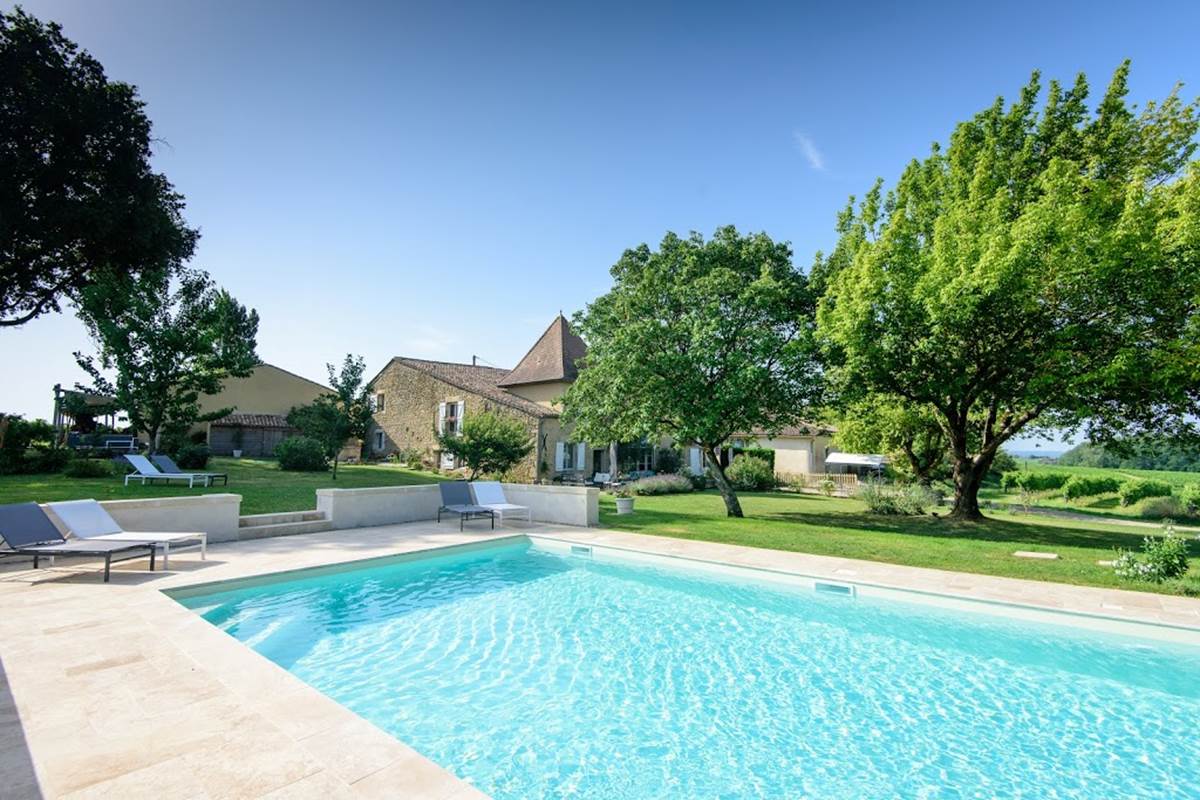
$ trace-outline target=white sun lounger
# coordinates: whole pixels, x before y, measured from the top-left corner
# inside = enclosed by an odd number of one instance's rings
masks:
[[[206,473],[166,473],[161,471],[142,455],[126,455],[122,456],[136,469],[136,473],[131,473],[125,476],[125,485],[128,486],[130,480],[137,479],[144,485],[148,480],[152,485],[154,480],[164,480],[169,484],[171,479],[187,480],[191,489],[198,480],[203,485],[207,485],[210,479]]]
[[[114,541],[135,541],[152,543],[159,546],[163,555],[163,570],[168,569],[170,544],[182,542],[199,542],[202,560],[206,560],[207,532],[158,532],[124,531],[96,500],[81,500],[54,502],[46,504],[73,536],[83,540]]]
[[[531,511],[529,507],[508,503],[501,484],[494,481],[477,481],[470,484],[476,504],[493,511],[503,524],[504,518],[513,516],[522,517],[531,522]]]

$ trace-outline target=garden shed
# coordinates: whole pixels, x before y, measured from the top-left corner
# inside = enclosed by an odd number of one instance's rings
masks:
[[[208,431],[208,445],[214,455],[231,455],[236,450],[240,450],[242,455],[248,457],[273,456],[276,445],[289,436],[297,435],[298,431],[287,423],[285,416],[274,414],[241,414],[235,413],[211,422]]]

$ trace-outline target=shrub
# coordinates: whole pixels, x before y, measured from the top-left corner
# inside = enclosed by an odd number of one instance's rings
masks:
[[[58,473],[72,460],[72,452],[64,448],[45,449],[36,448],[27,453],[24,462],[24,471],[30,473]]]
[[[1200,483],[1193,483],[1181,487],[1179,494],[1179,498],[1188,515],[1197,515],[1200,511]]]
[[[773,468],[766,460],[753,456],[742,454],[735,457],[725,473],[726,477],[736,490],[743,491],[764,491],[775,487],[776,481]]]
[[[873,480],[861,484],[856,496],[865,503],[870,511],[877,514],[910,516],[923,515],[934,500],[932,493],[928,489],[917,484],[897,485],[888,485]]]
[[[1085,497],[1089,497],[1118,491],[1120,487],[1120,482],[1117,478],[1105,477],[1096,477],[1081,475],[1073,475],[1066,482],[1062,488],[1064,498],[1071,501]]]
[[[275,454],[279,460],[280,468],[284,470],[309,472],[324,471],[328,470],[328,462],[322,445],[316,440],[303,436],[294,436],[283,440],[275,447]]]
[[[1071,476],[1065,473],[1036,470],[1006,471],[1001,478],[1001,488],[1005,490],[1020,489],[1030,491],[1043,491],[1061,488]]]
[[[211,454],[207,445],[189,443],[179,447],[173,458],[177,465],[183,470],[201,470],[206,468]]]
[[[826,497],[831,497],[835,494],[837,487],[836,482],[830,478],[824,478],[819,482],[818,487],[821,494]]]
[[[1179,498],[1172,496],[1146,498],[1139,505],[1138,513],[1142,518],[1161,520],[1178,518],[1186,515],[1186,508]]]
[[[479,474],[496,475],[503,474],[527,457],[534,448],[534,440],[529,431],[522,422],[510,416],[491,412],[484,412],[467,416],[459,432],[439,435],[438,440],[442,451],[453,455],[468,467],[470,480],[474,480]]]
[[[708,487],[709,477],[707,470],[695,473],[688,467],[683,467],[679,474],[688,479],[692,485],[695,491],[702,491]]]
[[[1144,580],[1157,583],[1184,575],[1189,567],[1186,540],[1177,534],[1172,523],[1166,522],[1162,537],[1147,536],[1143,541],[1143,551],[1140,555],[1132,551],[1117,549],[1114,570],[1117,576],[1125,579]]]
[[[774,471],[775,453],[773,449],[757,447],[747,447],[745,448],[733,448],[733,453],[735,460],[738,455],[744,455],[760,459],[767,462]]]
[[[1122,506],[1130,506],[1146,498],[1155,497],[1164,497],[1172,494],[1171,485],[1161,481],[1144,479],[1130,479],[1121,484],[1119,488],[1120,502]]]
[[[74,458],[67,462],[63,470],[64,476],[72,478],[96,478],[111,477],[114,473],[111,462],[98,459]]]
[[[659,474],[637,480],[631,484],[631,490],[634,495],[647,496],[683,493],[689,493],[695,490],[693,484],[688,477],[676,474]]]
[[[422,460],[422,451],[415,447],[399,448],[393,455],[397,463],[409,466],[420,467]]]
[[[40,419],[26,420],[18,415],[8,415],[0,413],[0,474],[12,474],[46,472],[58,472],[64,465],[70,454],[53,448],[54,430],[50,423]]]

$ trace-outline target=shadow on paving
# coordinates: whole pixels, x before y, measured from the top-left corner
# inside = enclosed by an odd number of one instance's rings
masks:
[[[13,800],[40,800],[44,797],[39,786],[32,758],[4,667],[3,660],[0,658],[0,775],[3,782],[0,786],[0,796]]]

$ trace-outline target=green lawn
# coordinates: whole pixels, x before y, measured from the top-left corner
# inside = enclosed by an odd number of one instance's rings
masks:
[[[382,465],[339,465],[337,481],[332,480],[331,473],[310,473],[282,472],[275,461],[246,459],[213,458],[206,471],[229,473],[229,486],[189,489],[185,483],[149,486],[133,483],[126,487],[120,478],[73,479],[60,475],[32,475],[0,476],[0,504],[33,501],[43,502],[85,498],[106,500],[229,492],[242,495],[241,514],[250,514],[314,509],[316,504],[315,490],[319,488],[354,488],[432,483],[443,479],[439,475]]]
[[[721,498],[713,492],[694,494],[636,498],[634,515],[617,516],[612,496],[602,495],[601,526],[641,533],[918,566],[1067,583],[1200,595],[1200,542],[1192,542],[1192,571],[1187,578],[1161,585],[1120,581],[1109,568],[1097,565],[1096,560],[1111,559],[1114,547],[1138,548],[1146,531],[1106,524],[997,513],[978,524],[952,522],[946,519],[887,517],[870,514],[859,500],[797,494],[759,493],[740,495],[746,518],[726,518]],[[1014,550],[1048,550],[1060,554],[1058,561],[1022,559],[1011,556]]]

